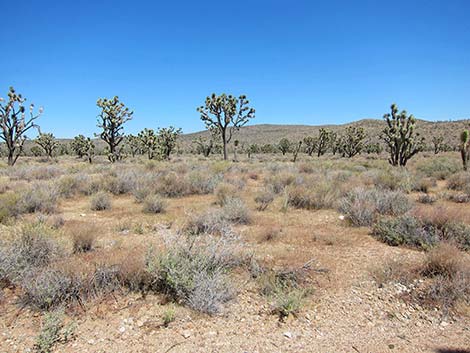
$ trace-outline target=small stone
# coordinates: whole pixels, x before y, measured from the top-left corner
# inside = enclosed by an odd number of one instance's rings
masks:
[[[283,335],[285,335],[283,336],[289,339],[293,338],[292,337],[292,333],[288,331],[286,333],[285,331]]]
[[[182,336],[186,339],[187,339],[191,336],[191,332],[187,330],[182,332]]]
[[[340,215],[339,218],[340,220],[344,220],[345,218],[345,216],[344,215]]]
[[[88,344],[93,345],[94,345],[95,341],[93,339],[89,339],[91,340],[88,340]]]
[[[122,325],[119,329],[120,334],[121,333],[124,333],[126,330],[127,329],[123,326]]]

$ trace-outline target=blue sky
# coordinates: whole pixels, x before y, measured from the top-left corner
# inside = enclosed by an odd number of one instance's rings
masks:
[[[50,131],[59,137],[71,137],[79,133],[90,135],[96,132],[97,98],[118,95],[124,103],[135,111],[135,119],[128,124],[126,131],[134,133],[145,127],[177,126],[188,132],[204,129],[196,109],[210,93],[246,94],[257,111],[254,123],[293,124],[313,124],[342,123],[362,118],[381,118],[393,101],[422,119],[444,120],[470,117],[470,0],[415,1],[279,1],[275,0],[199,1],[26,1],[14,2],[2,0],[3,15],[0,24],[2,36],[0,95],[4,97],[10,84],[37,105],[44,105],[45,111],[39,122],[43,131]]]

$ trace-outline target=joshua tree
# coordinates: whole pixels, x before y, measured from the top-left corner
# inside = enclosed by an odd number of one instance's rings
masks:
[[[251,158],[252,154],[259,153],[260,149],[258,145],[256,144],[250,144],[247,149],[247,154],[248,158]]]
[[[227,150],[227,144],[230,142],[234,132],[239,130],[243,126],[251,119],[255,117],[255,109],[248,107],[249,102],[244,94],[237,98],[231,95],[222,94],[218,96],[214,93],[205,99],[205,106],[202,106],[196,109],[201,115],[201,119],[205,124],[207,129],[217,129],[223,144],[223,150],[224,160],[228,159]]]
[[[129,152],[131,153],[132,157],[135,157],[136,154],[140,154],[141,152],[141,148],[142,146],[139,137],[131,134],[128,134],[126,138],[125,143],[128,148]]]
[[[234,160],[235,162],[239,161],[237,159],[237,149],[239,145],[239,140],[234,140]]]
[[[399,113],[398,108],[395,104],[391,104],[391,114],[385,114],[384,119],[387,125],[383,131],[381,137],[385,142],[388,148],[390,155],[389,163],[394,166],[406,166],[409,159],[424,149],[424,138],[419,138],[419,133],[415,133],[415,128],[416,120],[412,114],[408,116],[406,110]]]
[[[374,153],[379,154],[383,151],[383,147],[378,143],[370,143],[365,146],[365,152],[368,154]]]
[[[10,87],[8,94],[8,99],[7,103],[3,98],[0,98],[0,122],[1,128],[0,137],[4,142],[7,149],[8,161],[8,165],[10,166],[14,165],[21,154],[23,150],[24,143],[26,139],[26,132],[32,128],[38,128],[34,121],[43,113],[43,107],[39,108],[38,114],[34,115],[34,104],[29,105],[29,118],[26,118],[25,108],[23,104],[27,100],[21,94],[17,94],[13,87]]]
[[[94,156],[95,150],[95,145],[91,139],[90,137],[86,138],[83,148],[84,151],[88,161],[91,165]]]
[[[330,144],[331,136],[331,131],[323,128],[320,128],[319,132],[319,136],[317,140],[316,151],[317,149],[317,156],[319,157],[325,154]]]
[[[302,145],[302,141],[299,141],[293,152],[293,160],[291,160],[295,163],[297,159],[297,157]]]
[[[351,158],[360,153],[361,153],[364,147],[364,143],[366,136],[364,129],[362,127],[348,126],[345,131],[345,135],[341,137],[340,141],[340,147],[342,155]]]
[[[85,154],[85,148],[86,140],[85,136],[80,134],[81,135],[76,136],[72,142],[70,144],[72,150],[76,153],[79,158],[82,158]]]
[[[97,106],[102,110],[98,117],[98,122],[97,126],[103,130],[98,136],[108,145],[108,157],[111,162],[117,161],[120,157],[120,152],[118,148],[124,137],[123,127],[126,122],[132,119],[133,111],[131,111],[121,102],[117,96],[116,96],[111,99],[103,98],[98,99]]]
[[[308,136],[303,139],[303,142],[305,146],[305,152],[309,155],[307,156],[312,156],[313,153],[316,149],[318,141],[315,137],[309,136]]]
[[[31,147],[30,152],[31,152],[33,156],[38,157],[42,156],[43,152],[43,151],[40,147],[35,145]]]
[[[282,138],[279,143],[278,146],[279,149],[284,156],[290,150],[291,146],[291,142],[286,138]]]
[[[468,167],[468,163],[470,160],[470,131],[468,130],[464,130],[461,134],[460,138],[461,142],[460,147],[462,161],[464,170],[467,171]]]
[[[150,129],[146,128],[138,134],[138,138],[142,147],[144,153],[147,153],[149,159],[153,159],[154,158],[157,151],[158,147],[157,135],[155,133],[153,129]]]
[[[53,157],[54,150],[55,151],[59,144],[52,133],[39,133],[38,137],[35,139],[35,143],[41,147],[49,158]]]
[[[444,143],[443,144],[444,138],[443,136],[433,136],[432,141],[434,152],[434,154],[437,154],[443,151],[445,148],[446,147]]]
[[[177,129],[171,126],[167,128],[159,128],[157,132],[157,144],[161,154],[162,158],[168,160],[172,151],[173,151],[176,146],[176,143],[178,136],[183,131],[179,128]]]

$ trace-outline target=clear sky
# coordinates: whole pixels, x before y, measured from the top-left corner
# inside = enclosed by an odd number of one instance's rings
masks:
[[[38,106],[43,104],[45,111],[39,122],[43,131],[52,132],[59,137],[71,137],[80,133],[90,135],[96,132],[97,98],[117,95],[136,113],[125,131],[135,133],[145,127],[153,128],[173,125],[189,132],[204,129],[196,109],[210,93],[246,94],[257,111],[255,123],[292,124],[313,124],[342,123],[363,118],[381,118],[393,101],[418,117],[430,120],[470,118],[470,0],[326,1],[301,0],[169,1],[100,1],[12,1],[0,0],[2,11],[0,25],[2,40],[0,95],[5,96],[10,84]]]

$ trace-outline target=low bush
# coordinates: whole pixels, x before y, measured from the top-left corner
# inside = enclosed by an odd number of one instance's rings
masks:
[[[91,210],[95,211],[99,211],[111,209],[112,204],[111,203],[111,199],[108,193],[104,192],[99,192],[92,196],[90,206]]]
[[[217,187],[214,192],[216,198],[216,202],[215,203],[220,206],[224,206],[228,200],[232,199],[232,198],[236,197],[237,193],[237,190],[235,186],[224,182],[225,183],[220,183]]]
[[[423,274],[427,276],[445,276],[450,278],[462,270],[463,263],[462,259],[463,255],[457,247],[448,243],[440,243],[426,254],[426,259],[423,271]]]
[[[416,167],[417,171],[426,176],[429,177],[438,179],[443,180],[456,173],[461,170],[461,163],[456,159],[450,159],[447,157],[439,157],[435,158],[431,158],[425,159],[419,162]]]
[[[223,218],[227,221],[231,223],[242,224],[249,224],[251,221],[251,216],[250,211],[244,202],[239,198],[231,198],[226,201],[221,210]]]
[[[470,173],[466,172],[460,172],[452,175],[448,180],[447,187],[452,190],[465,191],[468,187],[469,189],[470,181]]]
[[[156,280],[158,288],[175,300],[182,302],[195,310],[210,314],[214,314],[220,311],[223,304],[232,298],[234,294],[227,275],[227,271],[237,264],[237,260],[232,251],[232,240],[223,236],[218,240],[207,238],[188,238],[184,237],[175,242],[165,253],[158,255],[149,254],[148,259],[148,267]]]
[[[166,202],[160,196],[156,195],[150,195],[145,199],[143,208],[144,212],[157,214],[158,213],[162,213],[165,211],[166,207]]]
[[[254,200],[257,205],[257,210],[261,211],[265,211],[274,200],[275,196],[275,194],[269,189],[265,189],[256,195]]]
[[[45,183],[36,183],[31,187],[27,189],[22,192],[19,202],[19,207],[21,212],[28,213],[40,212],[45,213],[52,213],[56,210],[58,201],[59,193],[57,188],[51,184]]]
[[[20,230],[20,234],[14,237],[11,241],[0,244],[0,282],[7,284],[19,284],[27,274],[36,269],[47,265],[62,252],[56,242],[52,239],[50,230],[42,224],[24,225]]]
[[[444,241],[453,243],[463,250],[470,250],[470,227],[463,223],[438,219],[421,219],[408,214],[398,217],[388,217],[379,219],[374,226],[372,234],[378,239],[392,246],[405,245],[425,249],[429,249],[440,242]]]
[[[372,225],[379,215],[383,215],[398,216],[410,210],[413,205],[406,195],[398,191],[381,191],[374,189],[368,189],[356,188],[348,193],[344,198],[340,200],[340,204],[339,211],[346,216],[352,225],[357,226],[368,226]]]
[[[84,223],[79,223],[72,227],[70,231],[69,231],[71,235],[72,239],[72,245],[74,253],[81,253],[90,251],[93,249],[96,239],[96,235],[98,234],[98,230],[96,226],[92,224]]]

